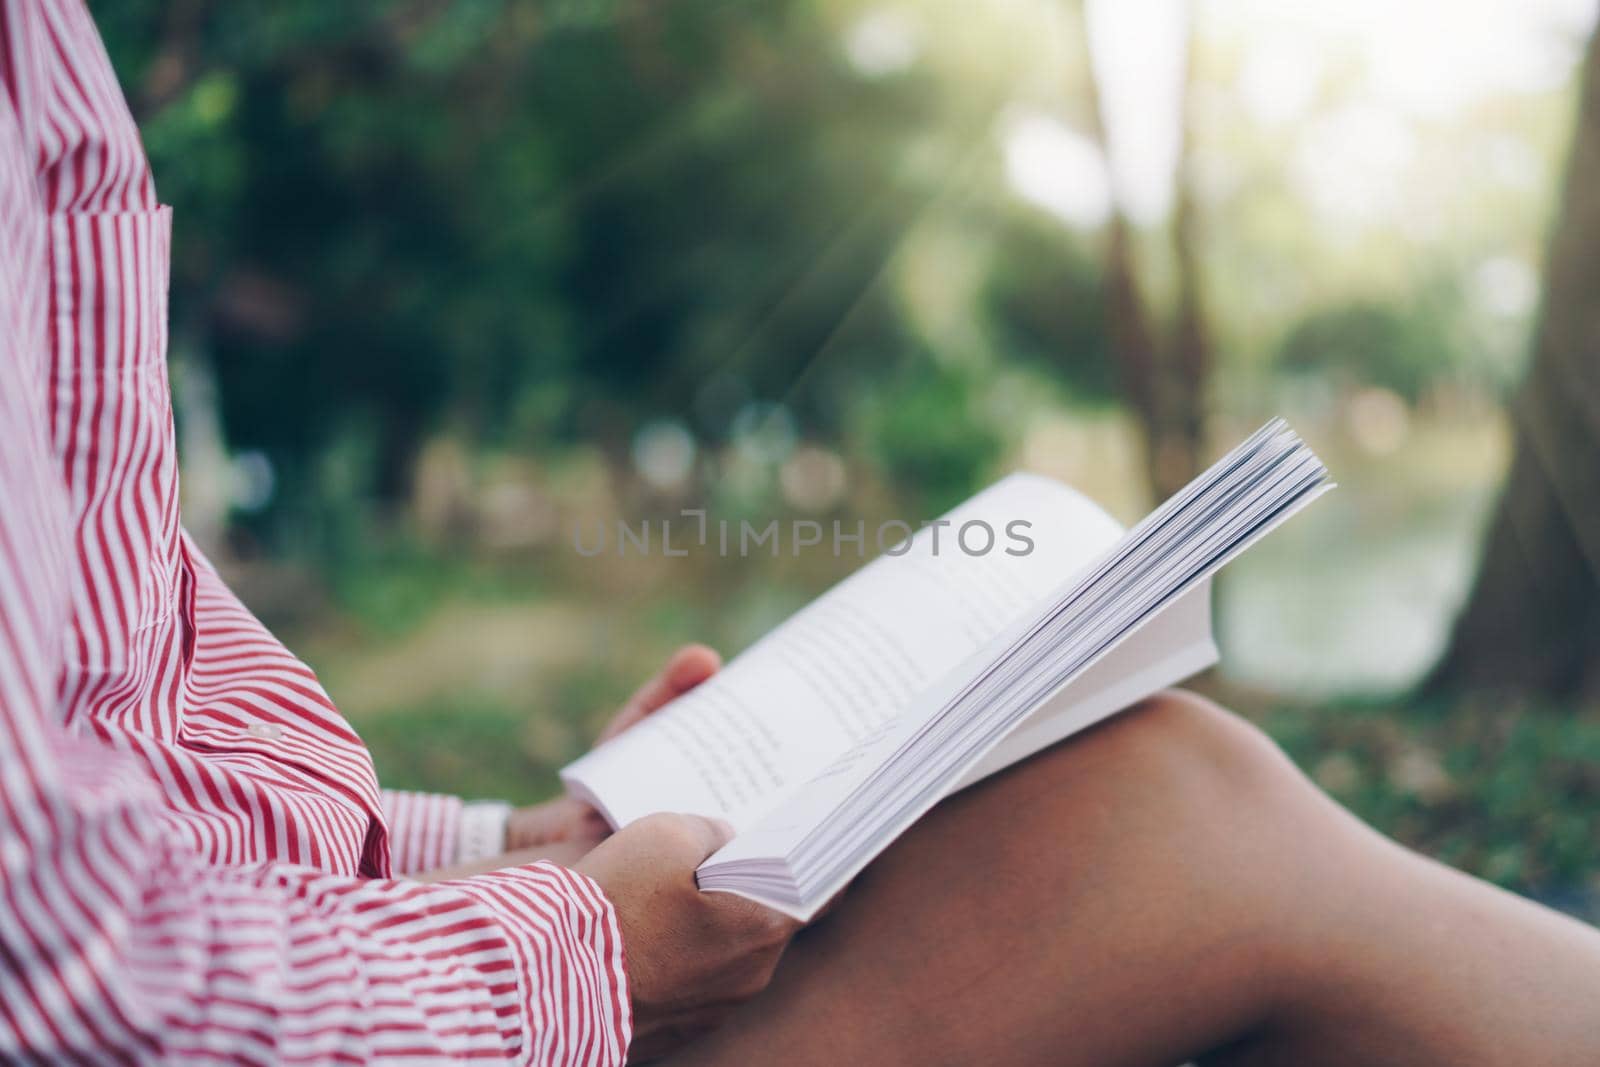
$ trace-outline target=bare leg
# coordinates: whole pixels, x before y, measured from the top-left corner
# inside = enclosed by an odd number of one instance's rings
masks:
[[[1080,1064],[1167,1067],[1201,1056],[1208,1064],[1585,1065],[1600,1063],[1600,933],[1409,853],[1367,829],[1319,793],[1255,729],[1197,697],[1168,693],[941,805],[872,866],[827,919],[798,938],[768,991],[736,1013],[724,1029],[682,1051],[678,1064]]]

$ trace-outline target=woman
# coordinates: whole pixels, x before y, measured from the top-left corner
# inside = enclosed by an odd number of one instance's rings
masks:
[[[727,832],[700,818],[656,815],[599,841],[595,816],[569,800],[512,815],[452,798],[380,791],[367,753],[310,673],[239,604],[181,529],[165,364],[168,225],[125,104],[82,0],[0,0],[0,784],[0,1062],[427,1062],[469,1058],[569,1066],[672,1053],[682,1063],[1166,1063],[1201,1054],[1220,1063],[1591,1064],[1600,1061],[1600,934],[1402,851],[1340,813],[1242,722],[1191,696],[1165,695],[943,804],[873,865],[822,923],[807,931],[739,898],[697,892],[692,871]],[[716,668],[705,649],[688,649],[622,713],[621,729]],[[395,877],[463,859],[473,863],[432,879]]]

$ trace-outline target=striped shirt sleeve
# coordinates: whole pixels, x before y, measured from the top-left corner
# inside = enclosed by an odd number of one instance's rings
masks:
[[[396,875],[416,874],[450,866],[488,860],[506,852],[506,830],[512,806],[498,801],[465,801],[453,795],[383,789],[381,799],[388,823],[392,873]]]
[[[541,863],[433,886],[393,880],[389,835],[368,756],[307,669],[270,638],[181,533],[164,362],[167,222],[115,80],[81,0],[0,0],[0,578],[0,1062],[424,1062],[474,1058],[549,1065],[620,1064],[630,1037],[628,991],[616,915],[594,882]]]
[[[392,870],[395,875],[413,874],[445,867],[458,862],[459,833],[466,806],[460,798],[444,794],[386,789],[381,793],[382,804],[388,820]]]
[[[8,641],[0,649],[5,740],[5,890],[15,921],[0,926],[0,1059],[118,1056],[188,1062],[435,1062],[483,1057],[549,1065],[621,1063],[629,1040],[626,984],[615,917],[594,883],[558,866],[535,864],[439,885],[345,877],[277,863],[235,868],[206,866],[163,831],[158,793],[137,764],[92,742],[64,737],[21,714],[16,685],[28,673]],[[0,605],[11,609],[18,587],[8,566]],[[15,543],[13,524],[0,519],[0,543]]]

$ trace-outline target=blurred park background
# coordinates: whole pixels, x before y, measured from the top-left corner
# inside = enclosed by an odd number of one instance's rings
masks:
[[[171,361],[188,525],[252,607],[309,661],[371,745],[386,784],[535,800],[621,698],[677,643],[701,639],[733,654],[856,564],[826,552],[770,558],[579,556],[572,530],[705,508],[713,519],[930,517],[1008,470],[1031,468],[1071,481],[1129,522],[1271,414],[1283,413],[1325,457],[1342,488],[1225,573],[1216,602],[1224,666],[1200,683],[1266,726],[1324,787],[1388,833],[1501,883],[1592,915],[1600,888],[1600,299],[1600,110],[1594,0],[1094,0],[377,0],[215,4],[197,0],[121,0],[93,5],[175,217]]]

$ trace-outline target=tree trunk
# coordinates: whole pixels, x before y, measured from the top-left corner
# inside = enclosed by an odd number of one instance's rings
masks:
[[[1206,395],[1212,363],[1212,348],[1205,296],[1205,279],[1201,256],[1202,222],[1198,202],[1193,154],[1195,108],[1193,104],[1197,49],[1192,24],[1188,36],[1180,113],[1180,147],[1174,183],[1175,195],[1172,228],[1173,257],[1177,276],[1177,307],[1172,339],[1172,387],[1169,391],[1168,434],[1160,456],[1161,471],[1169,486],[1165,497],[1188,483],[1201,472],[1204,463]]]
[[[1122,214],[1114,212],[1107,229],[1102,264],[1102,297],[1105,307],[1109,347],[1116,362],[1122,394],[1140,426],[1148,482],[1157,501],[1168,495],[1161,463],[1163,429],[1162,370],[1155,325],[1142,297],[1133,256],[1131,229]]]
[[[1175,178],[1176,197],[1170,231],[1177,282],[1177,302],[1170,337],[1164,337],[1160,322],[1141,293],[1132,228],[1114,191],[1103,247],[1102,282],[1109,346],[1118,368],[1122,393],[1140,428],[1147,480],[1153,497],[1159,503],[1179,490],[1201,471],[1204,451],[1205,395],[1211,364],[1208,322],[1204,313],[1203,274],[1199,252],[1199,213],[1192,182],[1190,88],[1194,75],[1194,37],[1191,24],[1180,112],[1183,138]],[[1086,4],[1079,3],[1085,38],[1085,85],[1092,136],[1110,167],[1109,143],[1087,27]]]
[[[1600,699],[1600,406],[1600,245],[1600,34],[1590,41],[1584,66],[1577,126],[1558,214],[1547,253],[1545,291],[1528,378],[1511,406],[1515,453],[1507,483],[1490,526],[1477,578],[1446,650],[1424,688],[1436,695],[1476,690],[1563,703]]]

